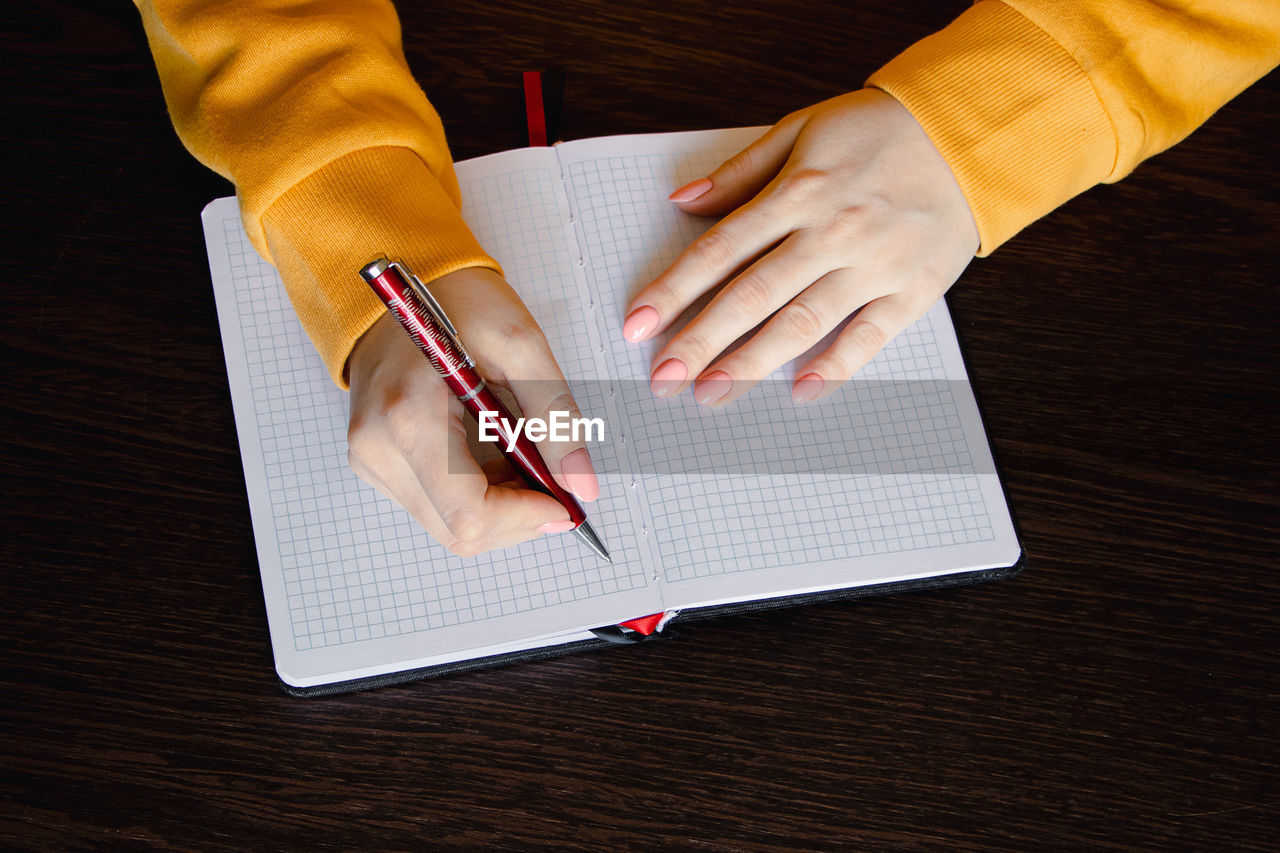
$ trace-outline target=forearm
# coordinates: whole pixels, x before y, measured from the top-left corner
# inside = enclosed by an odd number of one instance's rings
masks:
[[[1183,139],[1225,103],[1280,62],[1280,6],[1266,0],[1221,0],[1181,5],[1130,0],[980,0],[949,27],[917,43],[872,76],[867,83],[893,95],[913,113],[948,162],[968,200],[981,234],[981,255],[988,254],[1019,230],[1096,183],[1120,180],[1142,161]]]
[[[401,52],[399,25],[392,5],[384,0],[214,2],[210,0],[138,0],[175,129],[194,156],[235,183],[248,236],[260,253],[277,263],[299,316],[337,382],[344,384],[343,369],[354,342],[381,313],[381,306],[355,273],[359,266],[377,254],[393,250],[429,279],[466,266],[498,267],[477,244],[460,217],[458,188],[440,120],[413,79]]]

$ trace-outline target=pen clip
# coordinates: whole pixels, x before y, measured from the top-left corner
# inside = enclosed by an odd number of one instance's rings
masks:
[[[476,363],[463,343],[457,330],[440,304],[422,281],[402,262],[388,260],[388,266],[397,269],[427,310],[437,322],[468,366],[475,367]]]

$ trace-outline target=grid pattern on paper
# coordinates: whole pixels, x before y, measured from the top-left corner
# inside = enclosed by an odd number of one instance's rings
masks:
[[[502,264],[506,277],[540,325],[565,376],[571,381],[596,378],[595,360],[581,329],[582,306],[573,266],[580,261],[569,251],[567,225],[563,222],[555,199],[561,191],[559,177],[549,169],[529,169],[467,181],[462,163],[463,216],[487,251]]]
[[[463,561],[433,542],[411,517],[354,476],[346,462],[347,395],[334,386],[296,319],[276,272],[253,252],[237,218],[228,217],[223,224],[235,284],[238,310],[275,534],[296,650],[335,646],[478,621],[644,586],[642,566],[622,551],[609,566],[595,558],[572,536],[547,536],[521,546]],[[555,247],[564,245],[563,226],[539,207],[559,180],[545,170],[542,176],[500,176],[481,186],[465,187],[478,237],[501,254],[509,275],[539,287],[568,280]],[[591,514],[599,530],[622,530],[625,503],[606,482]],[[547,182],[544,188],[515,188],[516,180]],[[562,348],[572,338],[562,334],[555,338]]]
[[[776,441],[808,448],[810,467],[793,475],[652,476],[645,479],[645,493],[664,574],[668,581],[990,540],[995,536],[971,458],[931,324],[926,317],[899,336],[859,375],[866,385],[851,396],[879,396],[871,406],[851,406],[849,394],[835,395],[820,405],[794,406],[787,381],[767,381],[727,408],[712,410],[697,406],[688,394],[677,400],[656,400],[640,381],[623,382],[626,422],[663,424],[659,430],[633,430],[632,451],[654,471],[675,472],[698,467],[682,457],[681,433],[698,433],[701,444],[733,446],[746,430],[774,430]],[[620,325],[629,297],[659,273],[711,223],[681,214],[664,198],[668,189],[706,175],[734,151],[692,154],[613,157],[571,164],[568,177],[581,225],[589,278],[604,304],[599,319],[616,379],[644,380],[651,356],[666,336],[644,348],[623,344]],[[823,475],[824,461],[833,452],[849,453],[848,440],[832,441],[831,423],[857,432],[856,449],[864,458],[845,469],[869,473],[844,476]],[[896,451],[889,469],[877,454],[887,445]],[[785,366],[774,378],[791,376]]]
[[[584,310],[599,312],[599,304],[587,309],[575,275],[575,266],[583,263],[569,248],[569,224],[564,222],[556,200],[563,191],[558,173],[544,168],[530,168],[468,181],[466,163],[458,165],[463,194],[463,215],[482,244],[502,265],[507,279],[542,329],[580,410],[588,417],[601,417],[606,423],[604,442],[593,442],[588,448],[601,485],[601,496],[588,507],[592,525],[607,540],[619,591],[643,586],[643,570],[634,548],[625,547],[623,539],[635,526],[627,509],[618,459],[619,450],[604,395],[610,392],[599,380],[598,362],[582,327]],[[512,376],[513,385],[528,377]]]

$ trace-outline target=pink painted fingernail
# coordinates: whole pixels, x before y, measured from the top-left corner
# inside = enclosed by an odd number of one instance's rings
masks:
[[[797,380],[792,390],[793,401],[800,403],[807,402],[817,397],[824,390],[824,382],[821,376],[815,373],[809,373]]]
[[[688,374],[686,366],[679,359],[671,358],[663,362],[651,375],[651,392],[657,396],[664,397],[675,391],[686,378]]]
[[[561,471],[570,491],[574,493],[579,499],[588,502],[596,500],[599,494],[599,485],[597,476],[592,466],[588,452],[585,448],[579,448],[564,457],[561,463]]]
[[[623,325],[623,334],[626,340],[633,342],[640,342],[649,336],[656,328],[661,319],[657,310],[650,306],[642,306],[627,316]]]
[[[733,379],[724,371],[719,370],[697,381],[694,392],[696,401],[705,405],[711,405],[723,399],[732,389]]]
[[[541,525],[538,530],[544,533],[559,533],[566,532],[575,528],[575,523],[571,520],[565,519],[563,520],[551,521]]]
[[[710,190],[713,186],[712,181],[706,178],[702,178],[694,181],[676,190],[669,195],[668,200],[674,202],[680,203],[692,201],[702,196]]]

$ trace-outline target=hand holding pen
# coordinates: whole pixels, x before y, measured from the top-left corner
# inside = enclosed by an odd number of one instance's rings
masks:
[[[468,556],[490,549],[506,547],[546,534],[575,528],[565,505],[546,494],[527,488],[501,459],[480,469],[466,445],[465,411],[394,318],[388,313],[361,338],[348,362],[351,387],[350,462],[358,474],[408,510],[431,535],[456,554]],[[525,415],[546,418],[551,410],[576,411],[576,405],[541,332],[518,297],[498,274],[472,267],[432,280],[430,289],[448,308],[448,313],[474,356],[483,364],[490,382],[505,383],[510,376],[541,381],[514,383],[513,392]],[[585,502],[594,501],[599,489],[588,453],[580,442],[545,442],[539,446],[553,480]]]

